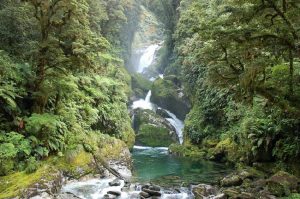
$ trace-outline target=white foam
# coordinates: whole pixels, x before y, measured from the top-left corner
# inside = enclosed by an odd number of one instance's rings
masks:
[[[154,45],[150,45],[144,52],[140,59],[139,64],[138,71],[136,72],[141,73],[143,72],[145,68],[149,67],[153,62],[155,58],[155,54],[158,49],[160,48],[160,45],[156,44],[152,44]]]
[[[183,131],[184,125],[183,121],[179,120],[176,116],[176,115],[167,110],[165,110],[168,114],[170,117],[171,118],[166,118],[175,129],[178,137],[179,139],[180,144],[184,143],[183,142]]]
[[[150,92],[149,90],[145,99],[140,99],[136,101],[133,102],[132,109],[136,109],[138,108],[150,110],[154,110],[154,107],[150,100],[151,98],[151,94],[152,96],[151,89]]]

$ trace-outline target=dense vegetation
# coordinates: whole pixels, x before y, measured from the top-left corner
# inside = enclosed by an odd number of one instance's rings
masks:
[[[136,97],[143,97],[148,90],[152,90],[154,103],[173,112],[181,119],[185,118],[184,139],[183,147],[175,143],[170,150],[189,156],[203,157],[218,161],[242,162],[248,165],[257,162],[279,162],[292,163],[299,162],[300,149],[300,3],[296,0],[246,0],[240,1],[222,0],[61,0],[0,0],[0,176],[12,175],[25,177],[17,171],[35,172],[43,162],[57,162],[51,158],[79,154],[83,156],[74,158],[82,165],[86,165],[85,159],[92,159],[83,151],[90,152],[109,153],[104,146],[108,143],[112,145],[116,142],[120,143],[116,153],[121,152],[125,142],[129,148],[133,146],[135,138],[127,109],[132,84]],[[157,74],[164,73],[164,78],[158,78],[153,83],[140,74],[129,75],[123,66],[130,65],[134,33],[138,28],[137,19],[141,10],[141,4],[155,14],[165,28],[164,46],[159,50],[156,64],[152,66]],[[136,129],[139,142],[145,144],[150,136],[149,145],[155,146],[162,145],[166,146],[177,141],[166,126],[162,117],[162,125],[158,127],[148,121],[140,121],[140,126]],[[60,162],[60,166],[73,167]],[[0,192],[6,189],[1,187]],[[9,195],[16,196],[15,192]]]
[[[135,0],[124,0],[120,1],[112,0],[26,0],[22,1],[14,0],[0,1],[0,175],[5,175],[14,170],[34,171],[38,165],[38,161],[42,160],[51,155],[57,155],[61,156],[67,151],[76,149],[80,145],[89,143],[88,136],[92,135],[93,139],[102,134],[108,134],[124,140],[130,148],[134,142],[134,136],[127,110],[127,101],[130,90],[129,84],[130,77],[125,70],[122,58],[126,59],[126,49],[129,45],[124,37],[128,37],[128,32],[132,30],[132,24],[127,23],[127,18],[137,12]]]
[[[243,1],[222,1],[182,0],[179,7],[180,15],[174,36],[176,46],[174,50],[177,55],[176,64],[181,66],[181,75],[193,104],[193,107],[186,120],[185,134],[191,143],[202,147],[207,146],[208,141],[214,147],[220,139],[226,141],[228,145],[223,147],[234,149],[235,153],[231,161],[241,160],[247,163],[258,161],[269,161],[276,160],[293,161],[300,156],[300,100],[300,45],[300,5],[298,1],[251,0]],[[214,145],[210,142],[215,139]]]

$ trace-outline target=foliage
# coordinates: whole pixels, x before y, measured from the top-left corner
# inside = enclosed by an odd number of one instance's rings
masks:
[[[20,1],[10,0],[0,3],[0,91],[0,175],[4,175],[14,170],[25,170],[29,173],[33,172],[39,167],[39,161],[51,155],[62,156],[65,152],[76,148],[89,140],[86,139],[88,134],[108,134],[126,141],[129,146],[133,145],[134,135],[127,109],[127,101],[130,90],[130,77],[125,70],[122,51],[126,46],[122,44],[121,30],[127,26],[127,12],[136,9],[137,3],[133,0],[116,1],[66,0],[37,0],[24,0]],[[104,144],[108,138],[99,140]]]
[[[229,138],[238,144],[241,158],[248,162],[281,160],[288,161],[299,156],[299,117],[299,57],[298,49],[299,41],[299,3],[295,1],[252,0],[242,1],[216,1],[182,0],[179,7],[179,18],[174,35],[176,59],[173,63],[174,67],[180,66],[182,78],[187,92],[192,100],[193,107],[186,120],[185,133],[192,143],[202,146],[207,138],[218,138],[221,142]]]

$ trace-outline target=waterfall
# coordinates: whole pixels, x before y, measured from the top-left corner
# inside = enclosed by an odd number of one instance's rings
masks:
[[[145,99],[140,99],[136,101],[133,102],[132,109],[135,109],[139,108],[143,109],[154,110],[154,107],[150,100],[151,98],[151,90],[149,90],[147,94]]]
[[[179,139],[180,144],[184,143],[183,142],[183,131],[184,125],[183,121],[179,120],[176,116],[176,115],[167,110],[165,110],[168,114],[170,117],[171,118],[166,118],[175,129],[178,137]]]
[[[141,73],[143,72],[145,68],[149,67],[153,62],[155,58],[155,55],[156,51],[161,47],[157,44],[152,44],[154,45],[150,45],[144,52],[141,58],[140,58],[138,70],[138,71],[136,72]]]
[[[150,101],[152,93],[152,92],[153,91],[149,90],[146,96],[145,101],[145,102],[150,103],[152,103]]]

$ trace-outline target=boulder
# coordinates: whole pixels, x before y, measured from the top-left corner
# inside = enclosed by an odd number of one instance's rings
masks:
[[[141,193],[140,191],[140,196],[146,198],[147,198],[151,197],[149,193],[142,191]]]
[[[143,76],[144,75],[138,74],[133,74],[131,80],[132,89],[136,98],[145,98],[145,97],[147,93],[151,88],[152,82]]]
[[[162,194],[158,191],[156,191],[144,188],[143,190],[142,188],[142,191],[147,193],[151,196],[161,196]]]
[[[297,192],[297,191],[299,180],[298,178],[288,173],[283,171],[279,171],[267,180],[267,188],[269,192],[276,196],[280,197],[287,196],[292,192]]]
[[[117,197],[118,196],[107,194],[105,194],[104,197],[104,199],[116,199]]]
[[[212,199],[227,199],[226,195],[223,193],[221,194],[219,194],[213,197]]]
[[[243,182],[242,178],[238,175],[233,174],[228,176],[227,176],[222,179],[220,183],[222,187],[238,186],[242,184]]]
[[[136,144],[149,146],[154,147],[167,147],[171,144],[174,143],[178,143],[179,141],[178,137],[174,128],[166,119],[158,115],[154,112],[150,110],[135,109],[133,113],[134,115],[134,121],[133,121],[136,134]]]
[[[234,189],[227,189],[223,191],[226,196],[230,198],[239,198],[240,193],[239,192],[238,190]]]
[[[152,97],[151,99],[154,103],[163,108],[169,110],[176,115],[179,119],[184,120],[187,113],[189,112],[190,108],[190,104],[187,97],[183,95],[182,89],[180,85],[176,85],[176,83],[171,79],[167,76],[163,79],[159,79],[155,80],[152,86]]]
[[[107,194],[113,195],[119,197],[117,196],[121,196],[121,192],[117,191],[108,191]]]
[[[166,118],[170,117],[166,110],[162,109],[163,108],[159,108],[156,110],[156,114],[164,118]]]
[[[151,185],[150,187],[149,185],[149,189],[155,191],[160,191],[162,189],[160,187],[155,185]]]
[[[254,194],[246,192],[243,192],[238,196],[242,199],[255,199],[255,198]]]
[[[121,185],[121,181],[118,179],[116,179],[110,182],[109,183],[110,186],[120,186]]]
[[[195,186],[192,188],[193,195],[194,194],[196,199],[200,199],[213,195],[217,195],[217,191],[213,186],[204,184],[200,184]]]

